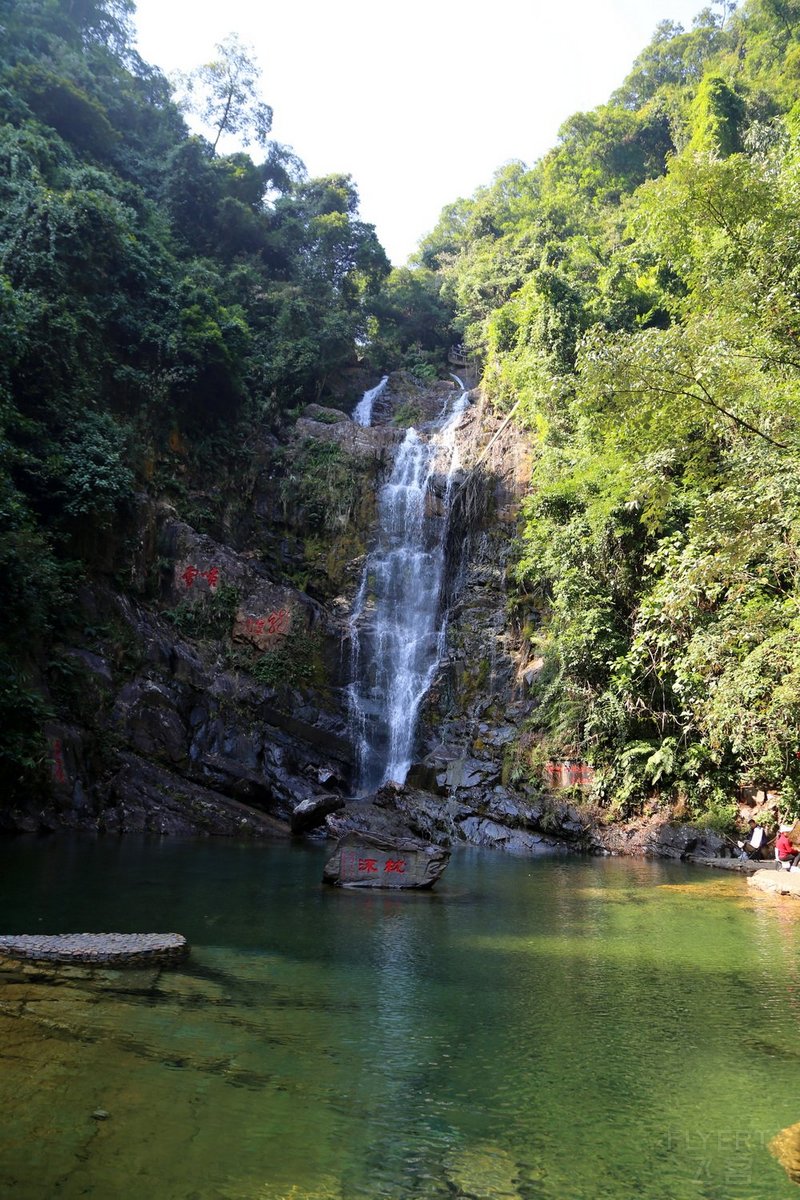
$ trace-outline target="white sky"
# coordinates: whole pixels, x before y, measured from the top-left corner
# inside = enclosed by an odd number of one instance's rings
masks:
[[[443,206],[489,182],[496,168],[514,157],[531,165],[555,143],[559,125],[572,113],[602,104],[622,80],[661,19],[670,18],[689,28],[704,0],[485,0],[477,8],[465,0],[397,0],[393,7],[378,0],[214,0],[137,0],[138,49],[144,58],[169,73],[193,68],[212,57],[215,44],[234,31],[252,48],[263,71],[263,97],[274,109],[273,137],[293,147],[313,175],[352,174],[361,196],[361,218],[376,225],[378,236],[394,264],[402,264],[436,222]]]

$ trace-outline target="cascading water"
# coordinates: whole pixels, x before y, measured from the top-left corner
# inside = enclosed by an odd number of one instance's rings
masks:
[[[388,381],[388,376],[384,376],[375,388],[365,391],[361,399],[357,405],[352,415],[352,419],[358,424],[365,426],[370,426],[372,417],[372,410],[374,402],[382,393],[386,388]]]
[[[397,453],[391,476],[378,495],[378,541],[368,556],[351,618],[351,679],[349,694],[352,731],[358,756],[358,791],[369,792],[390,780],[403,784],[411,764],[415,730],[421,703],[431,684],[443,650],[445,623],[441,610],[441,595],[445,569],[445,549],[453,478],[458,466],[455,433],[468,400],[465,390],[453,404],[447,404],[438,420],[421,432],[411,427]]]

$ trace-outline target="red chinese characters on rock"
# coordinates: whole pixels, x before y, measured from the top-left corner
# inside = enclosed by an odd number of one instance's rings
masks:
[[[386,879],[387,875],[398,876],[409,876],[408,859],[388,857],[379,852],[374,855],[358,851],[342,850],[340,860],[340,874],[343,881],[351,883],[374,881],[373,886],[399,886]]]
[[[285,609],[281,609],[269,614],[267,618],[267,632],[270,634],[282,634],[287,632],[291,623],[291,616],[289,611]]]
[[[291,624],[291,612],[285,608],[270,612],[266,617],[246,617],[244,624],[246,633],[252,636],[259,636],[263,635],[270,636],[282,635],[287,633]]]
[[[594,769],[587,764],[578,762],[563,762],[551,761],[546,763],[544,769],[547,782],[552,789],[580,788],[586,790],[592,787],[594,780]]]
[[[64,764],[62,743],[60,739],[54,739],[52,746],[53,778],[59,784],[63,784],[67,782]]]
[[[212,590],[216,588],[219,582],[220,572],[218,567],[212,567],[205,571],[201,571],[196,567],[191,565],[186,567],[181,576],[187,588],[191,588],[198,579],[205,579]]]
[[[358,871],[361,873],[379,873],[379,860],[375,858],[359,858],[358,863]],[[406,865],[405,860],[397,860],[387,859],[383,864],[383,873],[393,873],[404,874],[406,870]]]

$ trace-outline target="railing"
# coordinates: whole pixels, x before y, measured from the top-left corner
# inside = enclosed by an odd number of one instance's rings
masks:
[[[464,346],[460,344],[451,347],[448,353],[448,362],[453,365],[464,367],[468,366],[468,358],[466,350]]]

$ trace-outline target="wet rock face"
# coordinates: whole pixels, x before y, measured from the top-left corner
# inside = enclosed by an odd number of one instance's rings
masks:
[[[213,662],[204,671],[196,669],[190,682],[172,676],[170,680],[137,677],[122,687],[110,713],[113,732],[126,748],[117,754],[118,767],[105,786],[100,820],[103,828],[132,829],[144,828],[176,833],[201,832],[271,834],[279,829],[258,814],[262,813],[305,829],[321,823],[331,804],[329,789],[320,785],[321,776],[335,785],[349,776],[350,750],[341,716],[316,709],[312,691],[277,692],[236,672],[216,671]],[[178,654],[173,662],[186,661]]]
[[[667,825],[661,827],[652,839],[650,844],[654,853],[661,857],[680,859],[690,854],[702,853],[702,850],[708,843],[698,837],[698,831],[691,826],[683,825]],[[722,839],[717,837],[714,841],[718,844],[714,849],[723,844]]]
[[[451,519],[447,598],[449,616],[445,656],[423,711],[419,740],[419,759],[410,772],[408,784],[429,796],[417,801],[421,821],[430,828],[440,821],[450,835],[484,845],[534,853],[570,842],[585,842],[581,822],[564,823],[547,812],[554,828],[543,830],[544,810],[535,811],[528,800],[507,783],[507,755],[532,707],[526,643],[509,614],[505,577],[510,564],[513,523],[529,484],[530,462],[524,439],[510,427],[504,436],[501,422],[479,400],[466,413],[457,435],[460,456],[467,469],[458,484]],[[431,801],[433,797],[447,797],[447,805]],[[502,435],[492,444],[496,431]]]
[[[683,823],[668,820],[663,813],[656,810],[623,824],[597,825],[595,832],[598,844],[607,853],[677,859],[713,859],[727,856],[730,845],[722,836],[711,829],[702,829]]]
[[[566,852],[569,848],[567,843],[534,831],[510,828],[494,821],[474,816],[463,822],[461,828],[466,840],[475,845],[488,847],[523,856],[529,856],[543,853]]]
[[[309,438],[335,443],[350,455],[374,457],[382,459],[392,446],[401,440],[402,434],[396,429],[384,427],[366,427],[354,423],[345,416],[343,421],[331,422],[317,419],[309,415],[305,415],[296,422],[296,435],[298,439]],[[311,406],[304,411],[309,414],[311,410],[320,411],[318,406]]]
[[[303,830],[320,825],[349,786],[352,754],[347,729],[341,647],[344,614],[329,610],[295,588],[273,582],[262,563],[198,533],[164,509],[153,543],[161,557],[155,593],[136,598],[99,587],[86,591],[85,608],[94,625],[107,631],[91,650],[80,646],[68,651],[75,679],[70,697],[71,720],[53,720],[47,731],[50,753],[51,799],[24,812],[3,809],[0,820],[5,828],[36,831],[61,826],[119,832],[142,831],[185,835],[195,833],[237,836],[287,836],[291,825]]]
[[[125,585],[117,590],[98,580],[81,591],[85,623],[100,632],[65,651],[75,675],[73,692],[58,705],[61,715],[48,727],[50,796],[23,810],[0,810],[0,825],[9,829],[44,830],[62,825],[85,829],[264,835],[279,832],[316,832],[337,811],[351,786],[352,756],[347,717],[347,619],[373,522],[375,485],[403,434],[386,410],[377,428],[362,428],[341,409],[311,405],[280,447],[271,437],[256,438],[246,475],[225,504],[207,479],[195,492],[188,462],[171,464],[191,495],[190,511],[210,513],[201,532],[169,505],[139,496],[124,565]],[[345,522],[310,530],[301,504],[294,503],[286,474],[297,448],[332,443],[352,494]],[[420,400],[421,388],[398,376],[393,403]],[[425,400],[437,412],[442,398],[435,389]],[[307,454],[307,465],[327,461],[325,447],[321,455]]]
[[[442,846],[448,846],[462,842],[523,855],[563,853],[569,850],[597,852],[600,848],[588,823],[573,806],[565,804],[533,804],[501,788],[485,793],[480,800],[462,801],[454,796],[433,795],[426,791],[388,784],[368,798],[346,804],[326,819],[328,836],[340,838],[349,833],[356,835],[368,834],[388,839],[414,838]]]
[[[137,679],[124,686],[119,695],[112,714],[112,720],[125,734],[131,747],[143,755],[179,766],[188,762],[188,730],[177,708],[179,702],[177,690],[148,679]]]
[[[128,752],[121,752],[117,770],[104,790],[102,807],[94,814],[94,827],[105,833],[154,833],[164,835],[189,836],[198,834],[223,836],[280,838],[289,836],[290,829],[286,822],[257,809],[251,804],[244,804],[218,790],[204,786]]]

